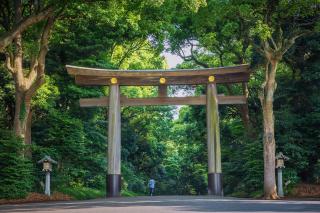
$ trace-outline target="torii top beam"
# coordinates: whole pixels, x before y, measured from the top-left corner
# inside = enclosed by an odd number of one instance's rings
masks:
[[[210,83],[208,78],[214,75],[214,82],[218,84],[221,83],[244,83],[249,81],[250,70],[249,69],[249,65],[244,64],[242,65],[215,68],[193,69],[184,69],[162,70],[121,70],[103,69],[82,67],[66,65],[67,70],[69,74],[75,76],[76,83],[80,85],[90,85],[94,86],[99,85],[111,85],[111,78],[117,78],[117,83],[121,86],[158,86],[162,84],[169,85],[193,85]],[[160,83],[159,78],[164,78],[165,82]]]

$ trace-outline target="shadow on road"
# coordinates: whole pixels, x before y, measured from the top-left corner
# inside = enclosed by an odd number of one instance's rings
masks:
[[[128,212],[133,213],[137,212],[141,213],[154,212],[163,212],[164,210],[167,212],[243,212],[320,212],[320,201],[278,201],[250,200],[241,199],[221,198],[186,196],[161,196],[159,197],[144,197],[128,198],[108,199],[104,199],[84,201],[59,202],[6,205],[0,206],[0,212],[72,212],[81,212],[113,212],[115,209],[118,212]]]

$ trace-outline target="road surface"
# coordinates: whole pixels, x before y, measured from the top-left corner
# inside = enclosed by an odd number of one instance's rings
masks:
[[[122,213],[126,212],[131,213],[172,213],[177,212],[181,213],[206,212],[219,212],[224,213],[233,212],[237,213],[248,212],[261,212],[265,213],[276,212],[286,212],[290,213],[299,212],[308,212],[320,213],[320,201],[295,201],[281,200],[273,201],[225,198],[217,198],[206,196],[155,196],[153,197],[140,197],[87,200],[88,201],[65,201],[57,202],[35,203],[11,205],[0,205],[0,213],[21,213],[25,212],[42,213]]]

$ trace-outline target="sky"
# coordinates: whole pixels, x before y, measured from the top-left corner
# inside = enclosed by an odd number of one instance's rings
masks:
[[[170,69],[173,68],[175,68],[177,64],[183,63],[182,62],[183,60],[178,56],[170,53],[168,52],[163,52],[162,54],[166,59],[167,62]]]

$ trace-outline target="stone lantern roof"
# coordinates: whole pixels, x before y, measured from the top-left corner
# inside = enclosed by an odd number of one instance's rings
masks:
[[[53,160],[50,156],[46,155],[45,155],[42,159],[37,162],[39,164],[45,162],[51,162],[49,163],[57,164],[57,161]]]
[[[282,152],[278,152],[280,153],[276,154],[275,158],[278,159],[289,160],[289,157],[285,156]]]

